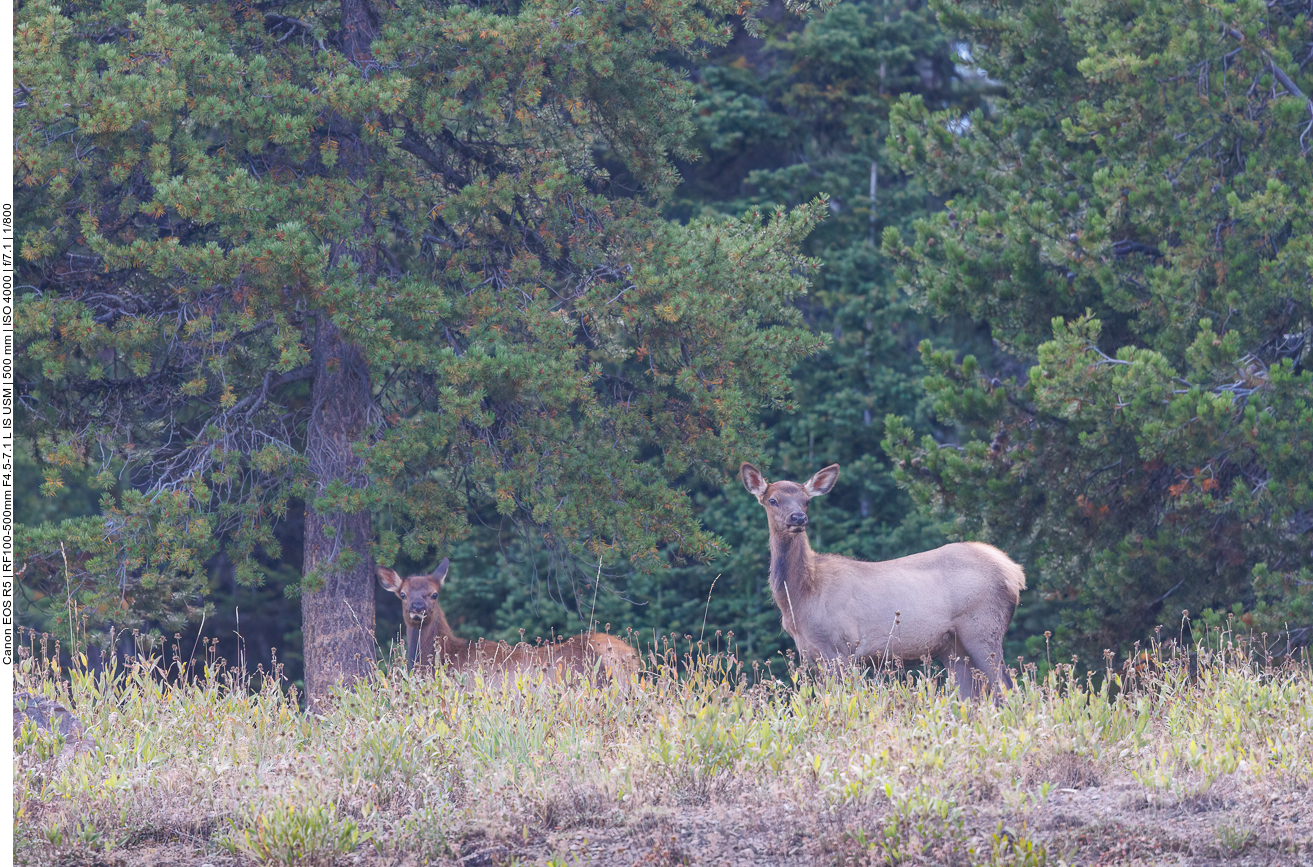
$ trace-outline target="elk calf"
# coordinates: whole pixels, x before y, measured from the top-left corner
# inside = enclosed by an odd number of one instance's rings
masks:
[[[1002,640],[1025,584],[1024,570],[995,547],[972,542],[950,544],[934,550],[884,562],[868,562],[813,551],[808,541],[806,509],[811,498],[830,492],[838,478],[839,465],[826,466],[802,485],[789,481],[768,482],[754,466],[744,462],[739,473],[746,488],[766,510],[770,536],[770,585],[786,631],[792,636],[804,661],[853,659],[908,660],[937,657],[952,671],[963,699],[977,695],[972,668],[982,673],[991,686],[1012,685],[1003,657]]]
[[[558,680],[574,675],[595,677],[602,683],[612,680],[626,683],[638,672],[638,659],[634,650],[623,641],[607,634],[587,633],[556,643],[534,646],[523,644],[512,646],[502,642],[473,641],[456,636],[449,626],[438,600],[449,569],[449,560],[444,558],[433,573],[402,578],[393,570],[377,566],[376,574],[383,587],[393,593],[402,601],[406,635],[407,660],[412,669],[432,671],[436,660],[458,671],[478,669],[499,673],[537,669],[547,670]]]

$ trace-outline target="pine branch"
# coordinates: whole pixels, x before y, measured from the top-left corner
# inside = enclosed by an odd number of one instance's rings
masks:
[[[1305,101],[1311,118],[1309,123],[1305,127],[1300,136],[1301,153],[1307,153],[1305,142],[1313,130],[1313,102],[1277,64],[1268,52],[1260,47],[1259,53],[1268,64],[1274,76],[1289,93]],[[1245,34],[1227,25],[1223,25],[1226,33],[1241,42],[1245,42]]]

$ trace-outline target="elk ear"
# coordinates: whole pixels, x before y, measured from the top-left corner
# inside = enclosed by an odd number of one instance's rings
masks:
[[[839,473],[839,465],[835,464],[826,467],[815,474],[802,486],[810,498],[827,493],[832,489],[837,480]]]
[[[449,568],[449,559],[445,556],[430,576],[438,585],[440,589],[445,583]]]
[[[394,570],[379,566],[375,571],[381,585],[387,590],[394,593],[398,593],[402,587],[403,579]]]
[[[763,496],[769,484],[759,470],[749,463],[743,462],[740,468],[740,474],[744,485],[748,492],[759,499]]]

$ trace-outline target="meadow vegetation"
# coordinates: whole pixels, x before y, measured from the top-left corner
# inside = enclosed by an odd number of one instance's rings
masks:
[[[1214,630],[1193,664],[1174,646],[1155,646],[1134,669],[1089,678],[1065,661],[1020,662],[1016,687],[997,702],[963,702],[935,670],[803,672],[789,666],[746,670],[729,651],[670,636],[653,647],[637,683],[600,689],[585,681],[559,684],[528,676],[495,687],[476,676],[415,677],[395,662],[335,697],[330,712],[307,715],[273,663],[248,675],[209,652],[138,641],[138,653],[100,673],[60,664],[54,637],[31,634],[18,673],[19,688],[63,704],[80,718],[82,734],[70,738],[26,724],[15,738],[15,862],[22,864],[846,864],[1306,864],[1313,860],[1313,822],[1306,808],[1313,782],[1313,694],[1308,663],[1264,657],[1243,637]]]

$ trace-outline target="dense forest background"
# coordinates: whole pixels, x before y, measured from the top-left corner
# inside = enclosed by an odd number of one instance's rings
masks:
[[[1313,423],[1308,352],[1313,329],[1313,189],[1309,168],[1313,43],[1309,3],[1238,4],[1221,12],[1193,3],[1166,11],[1135,3],[909,3],[847,1],[803,17],[771,4],[725,43],[661,56],[693,89],[691,151],[673,156],[679,179],[659,203],[663,217],[680,224],[796,207],[823,197],[829,213],[803,240],[799,252],[821,264],[793,306],[824,347],[791,365],[791,405],[762,403],[760,459],[768,477],[801,479],[828,463],[843,467],[837,489],[811,506],[813,547],[869,560],[894,558],[963,537],[996,543],[1027,568],[1029,584],[1008,636],[1009,659],[1125,654],[1150,637],[1189,637],[1198,624],[1269,632],[1279,652],[1299,644],[1313,620]],[[663,569],[563,548],[486,501],[468,508],[469,531],[440,547],[392,549],[403,574],[453,561],[443,607],[459,634],[502,639],[575,632],[591,623],[650,641],[673,634],[733,647],[744,662],[775,661],[792,649],[767,590],[766,521],[727,461],[712,474],[690,472],[676,480],[721,551],[709,561],[662,547]],[[19,518],[43,562],[22,579],[21,624],[66,635],[70,611],[97,635],[110,626],[179,632],[184,653],[202,635],[218,639],[221,655],[253,664],[276,654],[291,679],[300,679],[301,606],[290,589],[301,583],[305,504],[294,499],[262,552],[259,580],[221,550],[204,561],[205,593],[184,623],[74,609],[57,558],[58,522],[99,511],[92,471],[66,466],[51,485],[55,449],[28,439],[18,475]],[[386,651],[400,632],[397,600],[378,594],[376,638]],[[622,156],[601,148],[596,155],[617,186],[640,186]],[[380,507],[372,514],[376,533],[404,533],[405,516]]]

